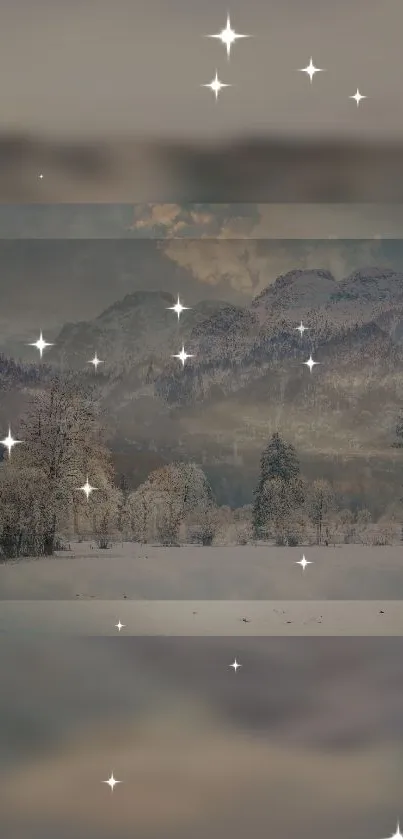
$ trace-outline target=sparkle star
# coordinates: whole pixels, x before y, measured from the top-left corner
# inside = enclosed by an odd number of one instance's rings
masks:
[[[315,365],[320,364],[319,362],[315,362],[312,358],[312,356],[311,354],[309,358],[305,363],[304,361],[304,365],[308,366],[310,370],[311,373],[312,371],[312,370]]]
[[[361,95],[358,88],[355,94],[349,97],[350,98],[355,100],[358,108],[359,105],[361,100],[367,98],[367,96],[363,95]]]
[[[38,176],[40,180],[41,179],[42,180],[44,176],[41,172]]]
[[[231,27],[230,18],[228,13],[226,28],[217,34],[207,36],[207,37],[219,39],[226,47],[227,53],[227,57],[230,58],[230,52],[232,44],[238,39],[246,38],[250,37],[249,35],[241,34],[235,32]]]
[[[394,833],[392,837],[388,837],[388,839],[403,839],[402,835],[400,831],[400,825],[398,820],[395,835]]]
[[[88,480],[88,475],[86,481],[84,485],[76,489],[83,491],[85,494],[88,501],[90,494],[98,488],[91,486]]]
[[[114,786],[122,782],[115,779],[112,771],[111,777],[107,780],[102,783],[104,783],[109,785],[112,793],[114,788]]]
[[[94,358],[87,363],[92,363],[96,372],[99,364],[103,363],[103,361],[99,359],[98,360],[97,353],[95,352]]]
[[[235,659],[233,663],[230,665],[229,666],[233,668],[235,673],[236,673],[237,669],[242,666],[242,665],[238,663],[236,659]]]
[[[190,309],[188,308],[190,307],[186,307],[181,304],[180,299],[178,294],[178,299],[176,304],[175,305],[171,307],[167,307],[167,310],[171,310],[177,313],[178,318],[178,322],[179,321],[182,311]]]
[[[114,626],[118,629],[119,633],[123,627],[124,629],[126,625],[121,624],[120,619],[118,623]]]
[[[53,346],[53,344],[51,343],[46,342],[43,338],[42,332],[40,332],[40,336],[38,340],[34,342],[27,345],[32,346],[38,349],[38,350],[42,359],[43,351],[46,347]]]
[[[2,440],[1,439],[0,443],[8,449],[9,459],[11,456],[11,451],[14,445],[24,442],[19,440],[15,440],[12,436],[11,432],[11,428],[9,426],[8,436]]]
[[[220,92],[222,88],[231,86],[231,85],[220,82],[218,78],[218,74],[216,70],[216,76],[210,83],[206,84],[201,85],[209,88],[214,92],[215,96],[217,102],[219,92]]]
[[[299,331],[301,336],[302,338],[303,336],[304,330],[305,332],[307,328],[303,325],[302,320],[300,324],[296,329],[296,331]]]
[[[313,63],[312,57],[311,56],[309,65],[305,68],[299,69],[301,70],[298,71],[307,73],[308,76],[309,74],[311,84],[312,84],[312,80],[315,73],[320,72],[324,72],[324,70],[320,68],[316,68]]]
[[[181,352],[172,356],[172,357],[177,358],[182,362],[183,367],[185,366],[185,362],[188,358],[192,358],[195,356],[186,353],[183,345]]]
[[[304,571],[308,564],[312,564],[312,561],[308,561],[306,560],[304,554],[301,560],[296,562],[295,564],[300,564],[302,568],[303,572]]]

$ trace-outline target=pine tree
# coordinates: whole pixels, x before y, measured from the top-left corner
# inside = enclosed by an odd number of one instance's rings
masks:
[[[255,535],[261,538],[270,513],[268,506],[268,497],[270,497],[267,487],[268,482],[272,481],[279,482],[284,486],[284,494],[290,499],[290,489],[293,488],[291,495],[293,499],[292,503],[295,507],[301,502],[299,488],[300,467],[296,451],[292,445],[284,441],[276,431],[262,453],[260,463],[260,475],[258,485],[254,493],[253,520]]]

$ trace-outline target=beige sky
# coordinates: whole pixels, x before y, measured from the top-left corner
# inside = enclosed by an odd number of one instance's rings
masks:
[[[324,134],[374,138],[403,137],[403,110],[399,107],[402,63],[403,4],[398,0],[357,0],[353,3],[342,0],[271,0],[270,4],[262,0],[233,0],[230,4],[231,22],[236,30],[255,36],[235,44],[228,63],[224,46],[218,41],[201,37],[221,30],[225,24],[228,2],[221,0],[137,0],[79,0],[2,0],[0,39],[1,113],[3,130],[16,129],[69,136],[123,133],[217,139],[223,135],[288,133],[318,137]],[[213,78],[216,68],[222,81],[232,84],[221,93],[217,104],[211,91],[199,87]],[[316,66],[327,69],[314,77],[313,83],[296,69],[307,65],[312,54]],[[348,98],[358,88],[369,97],[358,107]]]

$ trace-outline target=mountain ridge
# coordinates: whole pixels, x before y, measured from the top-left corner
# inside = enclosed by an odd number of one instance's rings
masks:
[[[135,460],[137,451],[163,452],[165,457],[192,457],[203,462],[224,463],[236,439],[247,463],[254,460],[272,431],[278,430],[301,451],[364,457],[375,451],[388,460],[397,417],[403,403],[403,302],[400,273],[373,269],[346,277],[346,290],[357,292],[355,297],[327,302],[338,282],[326,271],[291,271],[272,294],[271,286],[244,307],[221,301],[201,301],[180,316],[166,309],[177,301],[165,292],[138,292],[119,300],[91,321],[64,326],[55,345],[46,351],[46,365],[59,367],[64,352],[64,369],[71,366],[97,386],[115,447],[125,444]],[[277,302],[283,286],[296,292],[291,305],[283,311],[265,306],[269,298]],[[321,305],[317,306],[312,296],[320,281],[329,284]],[[183,365],[171,356],[183,347],[193,356]],[[379,301],[375,289],[387,278],[389,294]],[[88,363],[95,351],[104,362],[96,373]],[[311,290],[301,309],[301,293],[304,281]],[[304,365],[310,354],[318,364],[311,372]],[[297,330],[301,312],[306,331],[302,337]],[[365,292],[372,287],[369,303]],[[26,386],[22,380],[18,386],[22,392]],[[259,307],[264,317],[257,317]]]

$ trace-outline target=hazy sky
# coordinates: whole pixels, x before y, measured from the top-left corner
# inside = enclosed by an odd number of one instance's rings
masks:
[[[324,134],[366,137],[403,137],[403,113],[399,105],[401,85],[402,58],[403,4],[398,0],[357,0],[353,3],[342,0],[270,0],[232,0],[229,7],[233,29],[255,37],[235,43],[228,63],[224,46],[219,41],[201,37],[224,28],[229,0],[114,0],[24,0],[2,0],[0,34],[0,75],[3,80],[1,100],[2,130],[19,129],[45,133],[68,135],[123,133],[217,139],[224,134],[289,132],[317,137]],[[199,86],[211,81],[217,68],[220,79],[232,86],[222,91],[217,104],[211,91]],[[314,76],[313,84],[297,69],[308,65],[311,54],[316,66],[327,70]],[[358,88],[369,97],[358,107],[349,97]]]

